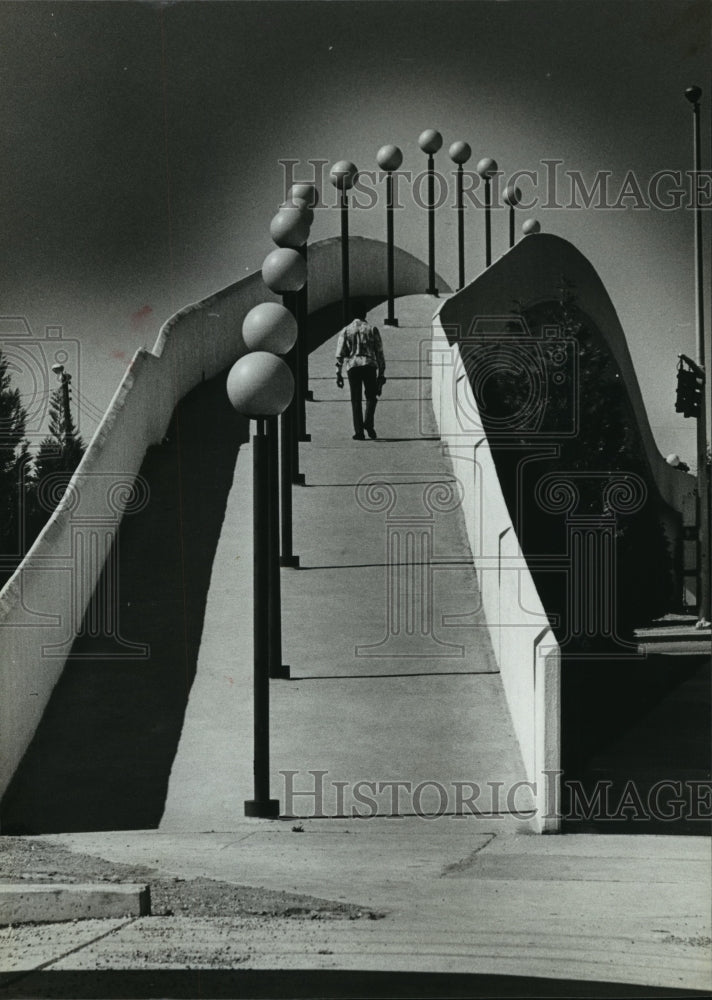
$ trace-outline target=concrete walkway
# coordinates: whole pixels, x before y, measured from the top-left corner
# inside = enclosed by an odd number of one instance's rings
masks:
[[[0,952],[3,956],[0,996],[412,996],[570,996],[662,996],[655,990],[709,991],[712,981],[710,953],[710,842],[698,837],[542,836],[513,834],[510,820],[445,817],[430,821],[416,817],[396,819],[275,821],[241,819],[229,834],[180,834],[155,831],[55,835],[40,839],[117,862],[146,865],[159,875],[185,879],[204,876],[226,882],[310,894],[379,911],[383,919],[318,920],[265,917],[204,918],[173,915],[0,929]],[[421,974],[416,980],[380,982],[380,991],[355,987],[350,973],[333,982],[316,977],[330,970]],[[278,984],[257,978],[241,988],[238,976],[211,987],[195,970],[284,970]],[[171,992],[163,979],[117,978],[116,970],[184,970]],[[449,977],[429,986],[426,974]],[[647,984],[631,992],[615,984]],[[114,970],[114,978],[101,979],[102,970]],[[140,993],[131,992],[134,981],[144,984]],[[12,984],[13,973],[26,976]],[[307,980],[297,970],[310,970]]]
[[[463,522],[458,484],[440,447],[430,403],[427,351],[436,299],[423,295],[398,301],[399,328],[383,327],[381,309],[370,316],[382,329],[389,378],[376,414],[378,441],[352,441],[349,392],[335,387],[334,339],[327,342],[309,359],[314,402],[308,404],[307,423],[313,441],[300,447],[307,486],[294,489],[294,545],[302,568],[282,571],[284,661],[290,665],[292,680],[271,682],[272,794],[281,800],[282,813],[310,816],[468,811],[465,802],[478,786],[477,806],[484,813],[531,809],[529,790],[515,785],[526,777],[482,615]],[[212,573],[198,666],[170,784],[161,830],[231,830],[244,814],[243,801],[252,797],[252,509],[251,448],[241,451]],[[517,793],[500,801],[486,782]],[[400,789],[387,783],[406,782]]]

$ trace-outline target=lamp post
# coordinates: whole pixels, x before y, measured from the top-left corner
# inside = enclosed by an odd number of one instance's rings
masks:
[[[253,676],[253,756],[254,798],[244,802],[245,816],[272,818],[279,816],[279,800],[270,798],[269,679],[269,527],[268,504],[269,480],[269,452],[266,431],[267,421],[284,412],[293,397],[294,381],[288,365],[275,354],[259,351],[242,356],[233,366],[228,376],[227,391],[231,403],[238,412],[255,421],[255,433],[253,437],[253,520],[254,531],[253,582],[253,621],[254,637]]]
[[[534,235],[540,233],[541,229],[540,223],[534,219],[527,219],[522,226],[522,232],[524,236]]]
[[[491,266],[491,214],[492,202],[491,179],[496,173],[498,168],[495,160],[489,157],[485,157],[479,161],[476,168],[478,173],[485,181],[485,253],[486,267]]]
[[[514,185],[507,185],[503,193],[503,200],[509,207],[509,249],[513,248],[515,244],[515,207],[521,202],[522,194],[520,188]]]
[[[285,679],[290,678],[290,667],[282,663],[281,597],[279,537],[280,530],[278,421],[275,415],[266,420],[268,446],[268,476],[269,484],[267,496],[269,527],[269,677]],[[252,308],[245,317],[242,327],[243,340],[249,352],[262,351],[285,356],[292,348],[297,338],[297,324],[292,314],[281,303],[263,302]]]
[[[281,413],[280,424],[281,447],[280,452],[281,512],[281,547],[280,566],[298,569],[299,559],[293,552],[292,509],[292,486],[298,478],[298,449],[293,400]],[[268,287],[285,298],[285,308],[291,293],[298,292],[306,281],[306,266],[302,258],[295,249],[281,248],[271,252],[263,261],[262,274],[263,280]]]
[[[348,194],[348,190],[352,187],[358,172],[356,166],[350,161],[345,161],[336,162],[332,167],[330,173],[330,180],[340,193],[341,225],[342,275],[342,320],[344,326],[348,324],[351,318],[350,311],[349,264]]]
[[[394,314],[394,234],[393,205],[393,172],[399,168],[403,159],[402,151],[396,145],[388,144],[380,148],[376,157],[379,167],[386,172],[386,222],[387,244],[387,316],[384,321],[384,325],[398,327],[398,322]]]
[[[278,247],[294,249],[305,259],[305,255],[301,253],[302,247],[306,246],[310,229],[309,218],[298,204],[281,206],[270,224],[270,232],[273,240]],[[303,373],[303,355],[307,349],[304,340],[306,335],[305,324],[302,322],[302,336],[298,336],[289,360],[295,377],[295,388],[296,440],[309,441],[310,437],[306,434],[306,416]],[[299,298],[297,298],[295,317],[298,323],[299,311]]]
[[[457,141],[449,147],[449,155],[451,159],[458,167],[456,181],[456,202],[458,233],[458,291],[465,286],[465,261],[464,228],[463,183],[463,164],[469,160],[471,153],[471,147],[465,141]]]
[[[313,401],[313,393],[309,387],[308,313],[308,279],[300,292],[298,298],[298,335],[303,346],[301,352],[302,368],[300,374],[302,390],[301,397],[303,401]],[[314,220],[314,208],[318,205],[319,199],[318,191],[314,183],[295,183],[289,189],[287,204],[296,205],[303,213],[310,227]],[[298,250],[308,268],[308,239]],[[305,420],[301,440],[309,440],[310,436],[306,432]]]
[[[685,89],[685,96],[692,107],[693,117],[694,205],[694,232],[696,323],[696,362],[704,380],[697,416],[697,517],[698,625],[709,624],[711,614],[709,573],[710,569],[709,490],[709,476],[707,466],[707,381],[705,367],[702,211],[700,204],[698,180],[701,170],[700,107],[701,89],[695,85]]]
[[[427,129],[419,136],[418,143],[422,151],[428,155],[428,249],[429,275],[429,286],[426,293],[437,297],[438,293],[435,277],[435,210],[434,179],[434,155],[441,148],[443,140],[441,135],[437,130]]]

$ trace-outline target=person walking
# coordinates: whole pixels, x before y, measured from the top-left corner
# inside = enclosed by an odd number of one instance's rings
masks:
[[[378,437],[373,423],[377,401],[385,380],[385,360],[380,332],[376,327],[369,324],[361,317],[357,317],[340,331],[336,351],[337,387],[344,388],[343,368],[347,373],[351,397],[354,432],[353,440],[365,440],[364,430],[372,440]],[[362,408],[362,395],[366,399],[365,414]]]

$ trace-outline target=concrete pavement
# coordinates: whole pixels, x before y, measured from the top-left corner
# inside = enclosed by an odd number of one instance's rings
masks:
[[[2,929],[0,937],[5,972],[25,973],[44,967],[43,990],[64,981],[47,975],[77,971],[147,969],[207,969],[356,970],[500,977],[501,994],[490,980],[487,993],[479,994],[471,981],[469,995],[548,996],[557,992],[506,992],[509,976],[589,982],[589,996],[626,996],[600,983],[647,984],[648,997],[656,987],[689,991],[710,989],[710,843],[703,838],[590,836],[543,837],[513,833],[507,820],[443,817],[431,821],[415,818],[359,820],[304,820],[296,833],[293,821],[241,820],[229,833],[201,835],[152,831],[56,835],[40,839],[118,862],[148,865],[157,875],[187,878],[206,876],[224,881],[306,893],[382,912],[382,919],[312,920],[248,917],[210,919],[173,916]],[[276,996],[295,996],[287,976]]]

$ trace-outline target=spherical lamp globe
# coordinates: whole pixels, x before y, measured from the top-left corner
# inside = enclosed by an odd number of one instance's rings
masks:
[[[388,144],[381,147],[377,152],[376,159],[379,166],[382,170],[389,172],[397,170],[401,166],[403,159],[403,154],[399,147],[392,144]]]
[[[295,249],[287,248],[279,248],[268,254],[263,263],[262,270],[262,277],[265,284],[273,291],[279,294],[298,291],[302,288],[307,279],[307,266],[303,258]]]
[[[529,219],[524,222],[522,226],[522,231],[525,236],[529,235],[538,234],[541,230],[541,225],[536,219]]]
[[[270,223],[270,233],[273,240],[279,247],[296,248],[303,246],[307,242],[309,235],[309,225],[303,212],[296,205],[291,207],[281,207]]]
[[[503,193],[503,199],[506,204],[511,207],[514,207],[520,203],[522,199],[522,193],[519,187],[509,184],[505,189]]]
[[[483,157],[478,163],[476,169],[480,176],[486,179],[491,179],[496,173],[498,169],[498,166],[495,160],[490,157]]]
[[[672,453],[666,456],[666,463],[672,467],[677,468],[680,464],[680,457],[676,453]]]
[[[298,331],[297,322],[291,311],[279,303],[264,302],[255,306],[248,312],[243,321],[242,332],[244,342],[249,351],[269,352],[278,355],[286,354],[295,344]]]
[[[311,183],[295,183],[289,188],[288,197],[292,199],[300,198],[304,200],[310,208],[316,208],[319,202],[319,195],[315,184]]]
[[[302,215],[309,227],[313,224],[314,218],[314,212],[305,199],[297,196],[291,196],[278,207],[289,209],[297,209]]]
[[[236,411],[249,418],[264,418],[281,414],[288,406],[292,399],[294,390],[294,380],[289,367],[283,360],[274,354],[262,351],[256,351],[243,356],[232,367],[227,378],[227,392],[229,400]]]
[[[437,131],[433,129],[427,129],[421,133],[418,139],[418,143],[422,151],[429,155],[433,155],[441,148],[443,141],[441,134]]]
[[[330,179],[332,184],[337,188],[341,190],[347,190],[352,187],[358,174],[358,170],[354,163],[350,161],[342,160],[334,164],[330,171]]]
[[[471,155],[471,148],[469,144],[463,141],[456,141],[449,147],[449,156],[456,164],[463,164],[469,160]]]

